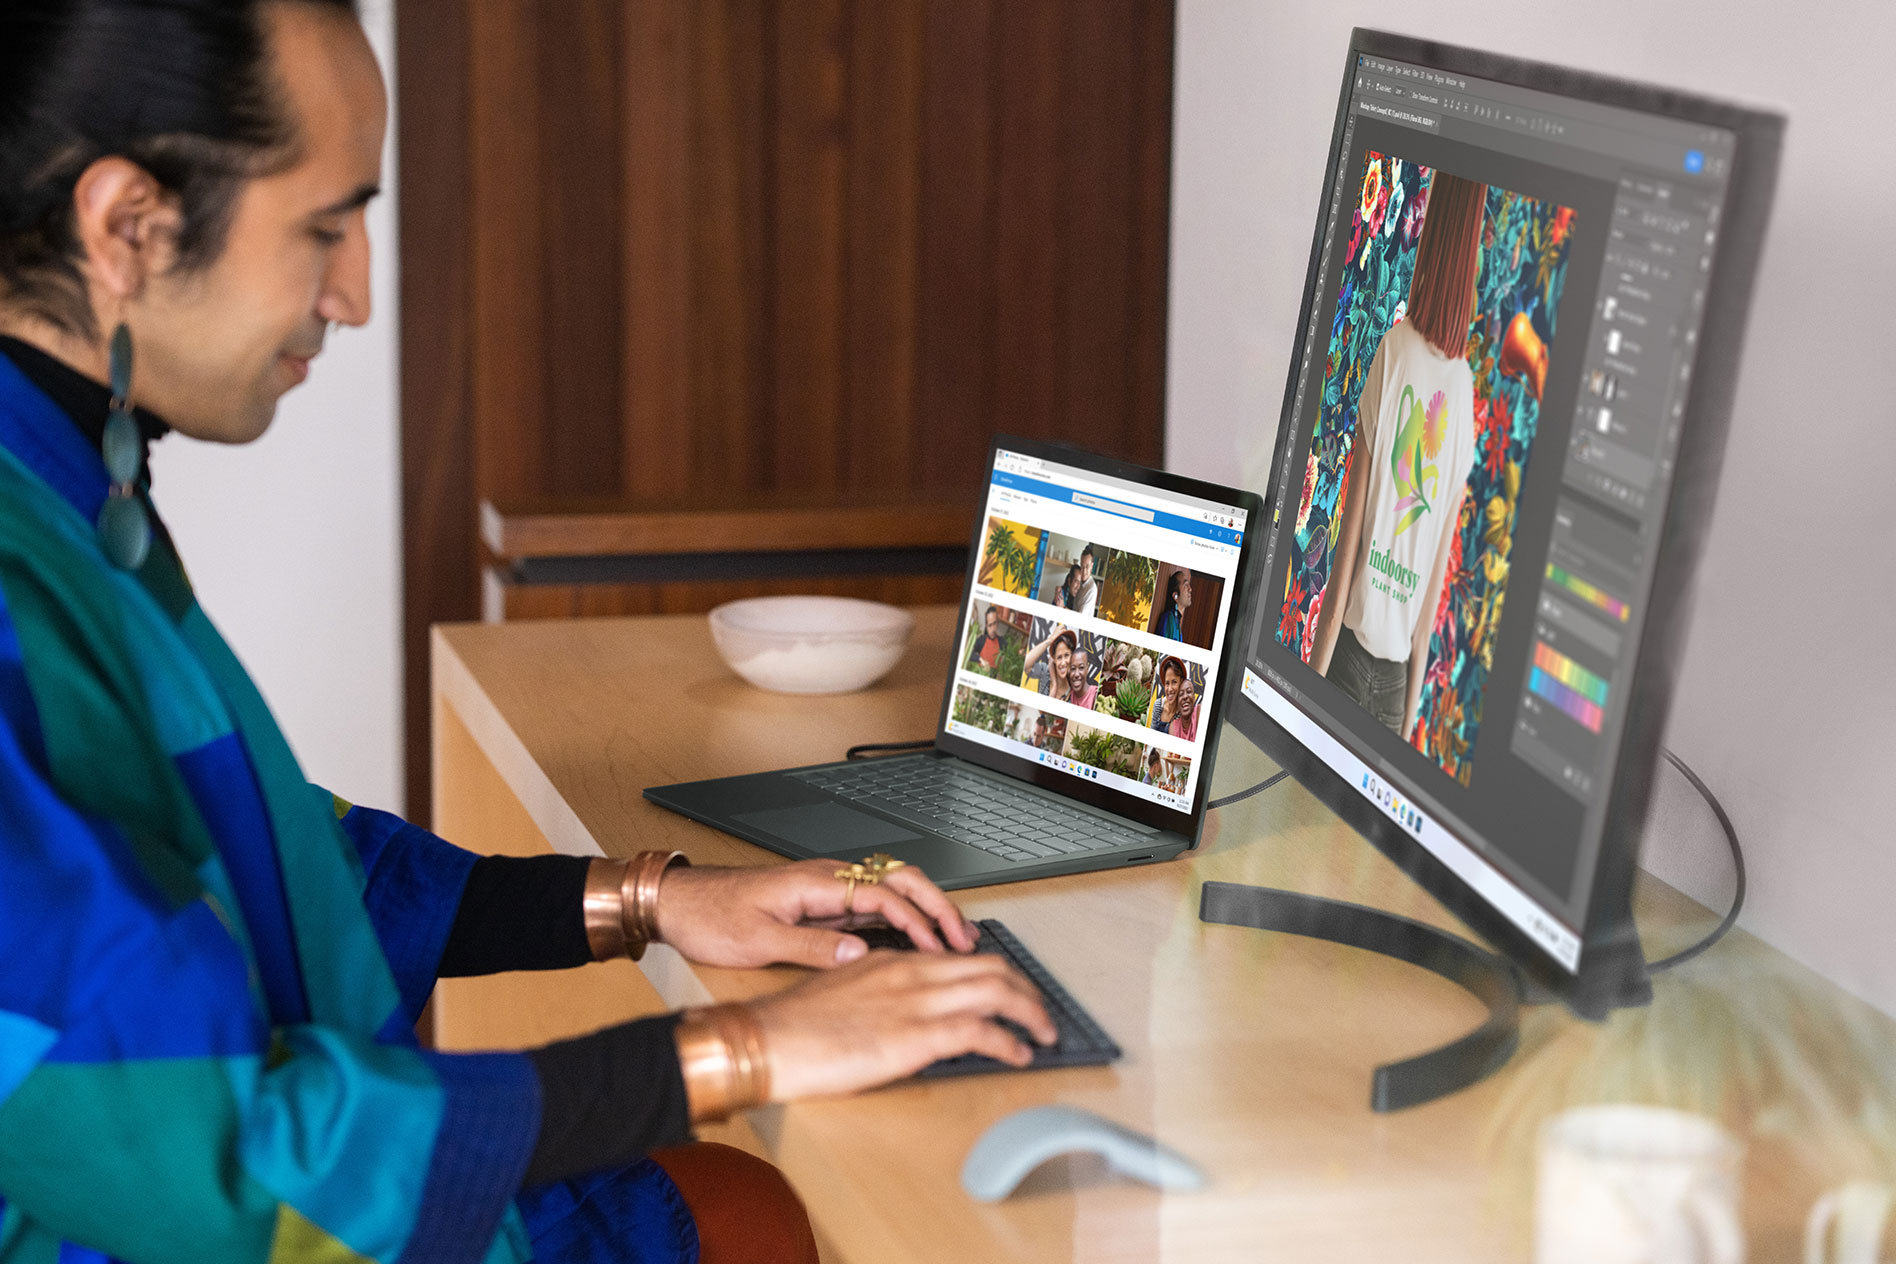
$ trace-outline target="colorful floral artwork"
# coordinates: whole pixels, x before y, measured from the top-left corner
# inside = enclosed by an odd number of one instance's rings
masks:
[[[1474,378],[1477,455],[1447,566],[1412,744],[1465,786],[1471,782],[1473,749],[1508,576],[1517,498],[1538,427],[1540,403],[1575,222],[1574,210],[1490,185],[1484,214],[1475,313],[1467,336],[1467,358]],[[1386,332],[1403,318],[1433,172],[1401,158],[1369,152],[1359,197],[1356,201],[1328,350],[1320,408],[1309,450],[1277,633],[1279,641],[1309,662],[1329,574],[1364,376]],[[1404,398],[1397,409],[1402,425],[1390,460],[1397,487],[1403,492],[1399,525],[1410,525],[1436,503],[1453,503],[1453,488],[1442,488],[1433,460],[1441,445],[1441,401]]]

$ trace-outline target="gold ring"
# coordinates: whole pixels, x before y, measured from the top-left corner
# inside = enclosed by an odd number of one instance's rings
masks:
[[[907,863],[882,853],[876,853],[865,859],[835,871],[834,877],[847,883],[847,888],[843,908],[846,915],[853,912],[853,895],[858,884],[879,885],[888,874],[905,867]]]

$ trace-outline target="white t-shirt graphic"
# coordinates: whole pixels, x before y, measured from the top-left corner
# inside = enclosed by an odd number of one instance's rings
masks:
[[[1364,476],[1361,559],[1352,581],[1343,619],[1370,655],[1399,662],[1408,660],[1425,588],[1438,556],[1450,546],[1458,497],[1471,471],[1475,453],[1472,373],[1464,358],[1442,356],[1406,322],[1396,323],[1382,339],[1365,377],[1357,412],[1364,445],[1357,458],[1370,460]]]

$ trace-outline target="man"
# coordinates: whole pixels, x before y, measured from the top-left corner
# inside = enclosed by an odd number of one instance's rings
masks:
[[[1000,630],[1001,624],[999,607],[990,605],[984,614],[984,631],[974,638],[966,664],[967,669],[991,673],[999,654],[1003,648]]]
[[[1091,616],[1095,615],[1099,593],[1099,585],[1094,576],[1096,557],[1094,547],[1089,544],[1083,549],[1078,562],[1080,570],[1069,607],[1077,614]]]
[[[197,604],[151,498],[143,446],[171,428],[198,440],[244,444],[265,433],[282,395],[308,377],[330,324],[369,320],[369,257],[363,209],[375,193],[387,111],[381,79],[349,0],[7,0],[0,26],[0,1261],[119,1258],[156,1261],[375,1260],[814,1260],[814,1244],[792,1196],[751,1173],[739,1214],[700,1215],[731,1172],[705,1182],[688,1127],[766,1101],[855,1092],[971,1049],[1020,1064],[1030,1053],[994,1016],[1050,1041],[1054,1032],[1029,984],[990,958],[972,956],[969,924],[919,871],[878,867],[874,886],[838,883],[833,862],[728,871],[682,867],[660,852],[633,861],[477,858],[389,815],[346,804],[308,785],[257,691]],[[412,1030],[436,976],[564,967],[637,951],[656,939],[699,961],[741,967],[793,961],[827,972],[762,1001],[641,1021],[525,1054],[449,1055],[419,1050]],[[888,919],[925,951],[872,954],[846,929],[863,915]]]
[[[1183,619],[1192,602],[1192,572],[1187,569],[1176,569],[1168,576],[1166,600],[1155,622],[1155,630],[1160,636],[1179,641],[1184,640],[1183,629]]]

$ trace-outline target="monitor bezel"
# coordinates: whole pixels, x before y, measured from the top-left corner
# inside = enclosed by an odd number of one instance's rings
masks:
[[[1250,611],[1247,580],[1265,507],[1258,494],[1145,467],[1065,443],[998,435],[991,440],[970,547],[970,560],[956,614],[955,636],[956,658],[951,665],[938,720],[934,745],[944,752],[1161,830],[1185,836],[1196,848],[1205,819],[1222,722],[1231,709],[1231,695],[1238,687],[1249,646],[1244,640]],[[1229,584],[1231,599],[1226,613],[1221,657],[1204,718],[1205,743],[1190,810],[1175,809],[1044,765],[1034,760],[948,733],[947,727],[956,690],[963,623],[973,592],[984,535],[995,459],[1002,449],[1133,483],[1226,506],[1247,514],[1238,561]]]
[[[1311,321],[1322,257],[1324,218],[1344,135],[1358,58],[1371,56],[1729,130],[1736,137],[1720,239],[1714,246],[1704,320],[1692,365],[1694,384],[1683,417],[1671,493],[1658,535],[1652,593],[1628,688],[1631,700],[1612,767],[1600,852],[1587,898],[1579,968],[1570,973],[1538,944],[1241,693],[1229,712],[1236,727],[1473,930],[1582,1016],[1598,1018],[1643,986],[1645,962],[1631,914],[1639,847],[1692,605],[1691,590],[1709,528],[1728,432],[1742,344],[1773,195],[1785,121],[1781,115],[1663,87],[1376,30],[1356,27],[1350,37],[1298,318],[1299,342],[1292,350],[1270,474],[1273,492],[1295,435],[1294,411],[1301,340]],[[1259,623],[1250,616],[1240,670],[1253,662]],[[1262,603],[1266,561],[1260,547],[1252,583]]]

